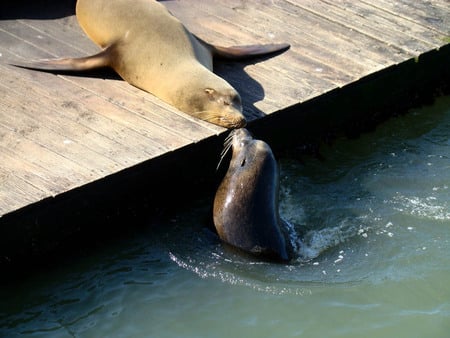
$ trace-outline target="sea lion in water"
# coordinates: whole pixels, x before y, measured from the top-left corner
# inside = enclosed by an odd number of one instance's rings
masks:
[[[251,253],[285,261],[293,258],[293,247],[289,238],[288,229],[289,225],[279,216],[278,204],[279,192],[279,176],[278,165],[268,144],[260,140],[254,139],[246,129],[242,128],[232,131],[225,144],[224,153],[231,147],[232,154],[228,170],[216,193],[213,208],[213,218],[216,229],[220,238],[227,243]]]
[[[203,120],[228,128],[237,128],[245,126],[246,122],[242,112],[241,98],[237,91],[227,82],[213,73],[213,56],[240,59],[281,51],[289,48],[288,44],[277,44],[224,47],[213,46],[196,37],[160,3],[150,0],[78,0],[76,6],[76,16],[81,27],[90,38],[103,49],[100,53],[88,57],[44,60],[27,64],[17,64],[27,68],[56,71],[80,71],[103,67],[111,67],[127,82],[156,96],[184,112]]]

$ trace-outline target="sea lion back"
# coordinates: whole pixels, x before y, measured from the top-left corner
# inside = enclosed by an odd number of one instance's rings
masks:
[[[77,19],[80,25],[85,32],[95,43],[104,48],[113,44],[129,35],[134,37],[139,36],[146,38],[151,34],[151,40],[146,43],[152,43],[154,39],[173,39],[173,36],[180,36],[180,34],[174,34],[174,31],[182,32],[183,39],[189,39],[184,32],[184,28],[180,21],[171,15],[163,5],[155,1],[143,0],[78,0],[76,6],[76,13]]]

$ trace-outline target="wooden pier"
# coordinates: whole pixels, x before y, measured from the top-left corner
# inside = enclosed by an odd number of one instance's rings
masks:
[[[98,227],[104,231],[122,215],[137,213],[130,209],[141,203],[147,205],[149,212],[156,213],[165,204],[179,203],[193,194],[195,187],[211,187],[226,130],[185,115],[151,95],[128,84],[109,71],[83,75],[57,75],[12,67],[9,62],[56,57],[90,55],[100,50],[81,31],[74,15],[75,0],[5,1],[0,7],[0,262],[9,264],[33,254],[42,254],[63,245],[79,231]],[[352,1],[348,0],[196,1],[163,1],[163,4],[193,32],[206,41],[221,45],[287,42],[291,44],[290,50],[277,56],[248,63],[218,63],[216,71],[241,93],[247,118],[255,121],[248,125],[258,137],[266,139],[274,148],[281,148],[294,139],[298,140],[320,127],[331,129],[339,125],[348,131],[361,120],[370,120],[399,104],[407,108],[418,93],[427,92],[450,77],[450,2],[446,0],[413,1],[399,0]],[[339,116],[345,109],[347,116]]]

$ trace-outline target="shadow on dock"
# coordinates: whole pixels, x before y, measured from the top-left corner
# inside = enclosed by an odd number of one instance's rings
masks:
[[[27,0],[3,0],[0,6],[0,20],[29,19],[39,19],[44,20],[55,19],[73,15],[75,12],[75,8],[76,0],[35,0],[31,1]]]

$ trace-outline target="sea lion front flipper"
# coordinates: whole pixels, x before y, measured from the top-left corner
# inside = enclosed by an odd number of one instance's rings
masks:
[[[110,58],[111,50],[113,46],[110,46],[97,54],[85,57],[75,58],[46,59],[37,61],[23,62],[15,62],[11,65],[17,66],[23,68],[39,70],[54,71],[83,71],[110,66]]]
[[[212,46],[212,52],[215,57],[237,60],[241,60],[264,55],[280,52],[282,52],[290,48],[290,45],[284,43],[282,44],[276,44],[254,45],[232,46],[230,47]]]
[[[209,49],[214,57],[228,59],[237,60],[241,60],[250,58],[279,52],[283,52],[289,49],[290,45],[286,43],[276,44],[266,44],[234,46],[226,47],[218,46],[210,44],[199,38],[196,35],[195,38]]]

